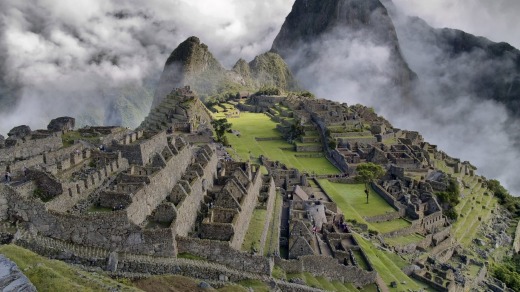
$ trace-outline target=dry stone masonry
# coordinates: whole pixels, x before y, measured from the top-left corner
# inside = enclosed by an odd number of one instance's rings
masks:
[[[407,273],[440,291],[456,291],[481,283],[487,271],[483,262],[478,281],[467,280],[458,269],[445,263],[452,258],[461,256],[460,248],[452,236],[452,225],[444,213],[446,207],[435,194],[446,191],[454,179],[436,167],[440,161],[457,174],[475,176],[476,167],[449,156],[424,140],[419,133],[393,128],[390,123],[366,107],[293,95],[286,97],[253,95],[233,102],[232,116],[239,116],[241,111],[263,112],[277,123],[277,128],[292,145],[297,157],[325,157],[344,173],[337,175],[317,175],[290,168],[265,156],[259,157],[259,164],[232,160],[221,145],[212,141],[211,114],[190,87],[175,89],[151,112],[137,130],[114,127],[87,127],[75,130],[75,119],[68,117],[53,119],[45,130],[32,131],[27,125],[10,130],[7,140],[0,136],[0,167],[9,177],[0,187],[0,234],[3,241],[11,241],[49,257],[103,268],[114,273],[173,273],[216,281],[237,281],[247,279],[269,279],[275,265],[287,273],[308,273],[360,287],[376,283],[384,290],[380,276],[356,238],[361,233],[400,255],[413,256],[427,251],[431,256],[417,260]],[[367,223],[349,221],[320,184],[319,178],[344,183],[356,182],[356,166],[367,161],[384,166],[387,174],[370,184],[374,191],[394,209],[391,213],[363,218]],[[256,209],[264,209],[266,216],[260,227],[259,250],[242,251],[247,232]],[[402,219],[408,223],[407,227],[376,235],[368,232],[368,224],[393,221]],[[417,236],[422,239],[411,243],[389,246],[386,241],[409,235]],[[277,280],[272,285],[291,291],[301,291],[312,288]],[[197,257],[203,261],[188,260],[182,257]],[[282,139],[274,136],[263,140]],[[520,245],[515,238],[515,249]]]

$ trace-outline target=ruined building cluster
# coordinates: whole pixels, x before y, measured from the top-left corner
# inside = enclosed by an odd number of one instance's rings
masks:
[[[252,96],[237,104],[236,116],[242,111],[264,112],[278,123],[278,130],[293,141],[294,149],[304,157],[325,157],[342,171],[342,175],[321,176],[288,167],[267,157],[260,157],[260,164],[231,160],[222,145],[213,142],[210,112],[187,86],[175,90],[154,109],[136,130],[117,127],[88,127],[76,129],[72,118],[61,118],[51,121],[47,130],[32,130],[25,125],[10,130],[7,140],[0,136],[0,167],[10,178],[0,187],[0,233],[15,225],[17,230],[10,239],[42,254],[120,272],[176,273],[222,281],[247,279],[259,275],[271,275],[274,263],[288,273],[306,272],[362,287],[377,281],[378,274],[353,233],[368,231],[366,225],[348,221],[319,183],[318,178],[326,178],[335,182],[352,182],[358,163],[372,162],[385,166],[387,173],[383,178],[372,183],[373,188],[395,211],[383,215],[364,218],[367,222],[383,222],[403,217],[411,223],[409,227],[377,236],[384,246],[384,239],[416,233],[425,237],[421,242],[394,248],[396,253],[411,254],[429,249],[437,262],[422,261],[414,272],[416,277],[435,283],[435,273],[448,273],[437,264],[446,261],[458,252],[451,234],[451,227],[434,193],[447,190],[451,179],[435,167],[436,161],[441,160],[458,172],[473,176],[476,167],[450,157],[425,141],[418,133],[396,129],[368,108],[302,97]],[[265,209],[267,214],[261,233],[259,250],[242,251],[245,237],[255,209]],[[187,254],[203,258],[215,264],[199,265],[181,257]],[[279,282],[288,291],[300,291],[305,287],[295,283]],[[274,238],[276,247],[265,250],[267,237]],[[271,221],[281,225],[278,234],[272,234]],[[459,277],[450,277],[449,287],[460,285]],[[275,204],[277,198],[284,202],[280,205]],[[264,166],[269,174],[261,173]],[[288,253],[281,256],[281,248]]]

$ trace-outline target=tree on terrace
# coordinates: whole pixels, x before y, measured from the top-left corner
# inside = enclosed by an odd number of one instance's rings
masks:
[[[378,179],[384,175],[385,171],[383,167],[379,165],[369,162],[371,163],[364,163],[360,164],[356,167],[356,171],[361,180],[365,185],[365,192],[367,200],[367,204],[368,204],[369,194],[369,183],[373,182],[376,179]]]
[[[223,119],[219,119],[211,121],[211,123],[214,129],[216,134],[217,142],[224,142],[224,135],[226,131],[230,129],[232,125],[228,122],[226,118],[221,118]]]

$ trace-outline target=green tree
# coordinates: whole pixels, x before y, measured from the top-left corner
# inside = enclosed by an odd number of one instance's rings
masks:
[[[224,141],[225,136],[224,135],[227,130],[231,129],[231,123],[228,122],[226,118],[222,118],[222,119],[213,120],[211,123],[214,129],[216,134],[217,142],[224,142],[225,140]]]
[[[361,180],[365,185],[365,192],[367,200],[367,204],[368,204],[369,194],[369,189],[368,187],[370,182],[383,176],[385,172],[384,168],[381,166],[370,162],[368,163],[363,163],[358,165],[356,169],[358,175]]]

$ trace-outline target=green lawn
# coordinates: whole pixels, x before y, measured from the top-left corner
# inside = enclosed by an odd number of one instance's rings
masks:
[[[266,218],[267,211],[264,209],[255,209],[251,218],[251,220],[242,245],[241,249],[248,252],[252,250],[253,246],[258,252],[260,249],[260,241],[264,225]]]
[[[390,245],[395,246],[402,246],[407,245],[413,243],[417,243],[425,239],[424,238],[424,237],[416,233],[414,233],[409,235],[392,238],[385,238],[385,242]]]
[[[335,183],[331,182],[326,179],[318,180],[326,192],[333,200],[343,212],[346,218],[359,220],[360,217],[369,217],[397,211],[391,206],[370,187],[369,203],[366,202],[366,196],[364,192],[365,189],[364,184],[349,184]]]
[[[268,232],[264,248],[264,256],[268,256],[268,253],[273,253],[279,250],[278,245],[279,247],[279,237],[278,237],[280,226],[281,205],[283,204],[282,195],[279,193],[276,194],[275,204],[272,217],[271,218],[270,226]]]
[[[281,135],[276,129],[276,123],[270,119],[267,115],[260,113],[256,113],[242,112],[239,118],[231,118],[227,120],[232,124],[232,130],[237,130],[241,133],[240,137],[227,133],[226,135],[230,143],[242,160],[246,160],[250,159],[250,155],[256,157],[263,155],[267,157],[271,160],[277,160],[285,164],[289,167],[296,168],[302,171],[312,172],[313,171],[317,174],[338,174],[341,172],[335,167],[324,157],[316,158],[305,158],[295,157],[296,154],[300,155],[305,153],[289,150],[282,150],[282,148],[288,148],[294,146],[283,140],[265,141],[256,141],[255,137],[261,138],[270,137],[281,137]]]
[[[372,223],[370,224],[377,229],[380,233],[387,233],[401,229],[411,226],[411,223],[403,219],[396,219],[396,220],[381,222],[376,223]]]

